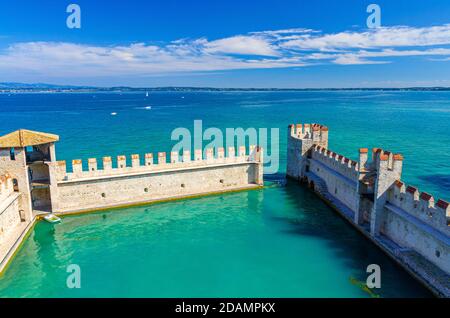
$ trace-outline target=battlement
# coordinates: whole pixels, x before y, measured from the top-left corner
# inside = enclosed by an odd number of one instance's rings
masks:
[[[399,248],[384,247],[396,258],[399,254],[399,250],[413,250],[425,258],[415,265],[420,268],[428,261],[446,273],[450,273],[449,237],[450,233],[450,203],[441,199],[436,201],[433,196],[414,187],[405,185],[401,180],[404,159],[403,155],[379,148],[360,148],[358,162],[328,149],[328,128],[319,124],[289,125],[287,136],[287,161],[286,176],[305,183],[363,233],[370,229],[369,237],[376,242],[392,240],[392,246]],[[435,286],[435,278],[427,275],[421,277],[431,285]],[[448,290],[442,294],[448,295]]]
[[[415,187],[406,185],[398,179],[391,189],[388,199],[388,202],[395,206],[412,215],[435,228],[447,234],[450,234],[449,221],[450,223],[450,206],[448,202],[441,199],[436,201],[433,196],[426,192],[421,192]]]
[[[402,169],[403,161],[403,156],[400,154],[395,154],[389,151],[384,150],[380,148],[372,148],[372,162],[374,166],[377,170],[380,168],[384,168],[388,170],[395,171],[401,173]]]
[[[55,142],[59,139],[53,135],[22,130],[0,138],[0,245],[7,248],[0,248],[0,271],[4,268],[5,260],[13,254],[7,254],[19,246],[23,231],[45,213],[63,214],[85,212],[141,204],[243,190],[258,189],[264,185],[263,174],[263,149],[259,146],[219,148],[196,149],[192,151],[177,152],[164,152],[140,154],[109,156],[101,158],[75,159],[68,163],[56,160]]]
[[[373,148],[371,157],[369,162],[369,148],[359,148],[359,162],[352,160],[345,156],[332,151],[328,149],[328,127],[320,124],[292,124],[288,126],[288,134],[287,175],[296,178],[301,178],[305,175],[308,164],[306,158],[310,157],[334,171],[354,181],[363,179],[366,184],[374,185],[374,177],[381,172],[384,176],[382,182],[378,182],[378,186],[377,190],[381,191],[382,188],[387,187],[396,180],[401,178],[403,159],[401,154],[395,153],[379,148]],[[321,167],[315,167],[317,173]]]
[[[393,171],[399,174],[402,172],[403,158],[402,154],[395,154],[389,151],[384,150],[380,148],[373,148],[372,151],[371,161],[369,161],[368,148],[359,148],[359,155],[360,171],[363,172],[374,170],[387,169],[385,170]]]
[[[0,202],[7,198],[9,196],[14,192],[14,187],[12,178],[10,175],[6,174],[7,175],[0,175]]]
[[[294,138],[305,140],[307,139],[312,141],[317,144],[323,144],[323,146],[327,146],[322,143],[328,143],[328,127],[320,124],[312,123],[314,124],[290,124],[289,127],[290,136]]]
[[[327,149],[319,145],[314,145],[311,152],[311,158],[312,158],[321,162],[333,170],[338,172],[343,175],[353,180],[357,180],[359,172],[359,166],[358,162],[352,160],[342,155]]]
[[[193,158],[190,151],[184,151],[181,155],[177,152],[171,152],[169,156],[164,152],[157,152],[157,162],[154,162],[154,157],[152,153],[146,153],[142,162],[139,154],[133,154],[128,158],[122,155],[117,156],[115,162],[108,156],[102,158],[102,169],[100,169],[96,158],[89,158],[84,166],[81,159],[72,160],[72,171],[68,172],[66,161],[57,161],[57,181],[64,181],[85,178],[113,175],[130,173],[147,172],[170,169],[198,167],[210,165],[241,163],[262,163],[262,150],[259,146],[250,145],[247,151],[246,146],[240,146],[237,153],[235,147],[229,147],[226,155],[223,147],[218,147],[215,156],[213,148],[208,148],[203,152],[197,148],[194,152]]]

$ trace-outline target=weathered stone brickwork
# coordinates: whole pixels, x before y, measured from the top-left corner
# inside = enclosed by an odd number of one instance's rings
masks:
[[[449,203],[443,199],[435,200],[431,194],[424,192],[420,193],[417,188],[405,185],[401,180],[404,156],[377,148],[372,149],[372,155],[369,159],[369,151],[366,147],[359,150],[359,163],[328,149],[328,127],[316,124],[298,124],[288,126],[287,157],[287,176],[294,179],[305,182],[324,199],[329,202],[354,225],[369,235],[375,241],[391,242],[389,246],[397,246],[397,250],[387,250],[393,255],[400,255],[399,251],[412,250],[429,262],[435,265],[448,276],[450,272],[450,210]],[[449,290],[450,278],[447,284],[438,287],[443,295]],[[430,284],[436,280],[428,274],[422,278]],[[423,273],[422,269],[416,271]]]
[[[217,156],[213,157],[213,149],[206,149],[204,159],[201,151],[195,151],[196,155],[194,159],[190,157],[190,152],[181,155],[172,152],[168,161],[164,152],[158,153],[158,163],[153,163],[153,154],[145,154],[145,163],[141,165],[139,154],[135,154],[128,158],[124,156],[118,156],[113,168],[111,157],[103,157],[103,169],[98,169],[96,159],[88,159],[87,165],[88,169],[84,170],[82,160],[72,160],[72,172],[66,172],[66,162],[60,161],[55,166],[55,173],[57,177],[57,188],[54,196],[54,211],[61,213],[131,204],[163,199],[234,190],[244,188],[261,186],[263,182],[262,172],[262,148],[250,146],[248,156],[245,147],[240,147],[237,156],[234,148],[230,148],[227,157],[222,147],[217,150]]]

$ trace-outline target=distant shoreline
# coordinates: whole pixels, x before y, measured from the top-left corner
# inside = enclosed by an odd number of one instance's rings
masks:
[[[0,83],[0,93],[75,93],[89,93],[112,92],[124,93],[131,92],[204,92],[268,92],[307,91],[394,91],[450,91],[450,87],[414,87],[392,88],[375,87],[371,88],[227,88],[205,87],[130,87],[126,86],[108,87],[71,86],[56,85],[48,84],[34,84],[12,83]]]

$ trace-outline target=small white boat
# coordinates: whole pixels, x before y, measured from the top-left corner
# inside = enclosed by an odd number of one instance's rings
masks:
[[[111,115],[114,116],[118,114],[116,112],[112,112]]]
[[[53,214],[49,214],[45,216],[44,215],[44,220],[50,223],[57,223],[61,222],[61,218],[60,218]]]
[[[149,93],[147,91],[146,93],[146,97],[149,97]]]
[[[149,110],[153,107],[149,106],[143,107],[147,110]]]

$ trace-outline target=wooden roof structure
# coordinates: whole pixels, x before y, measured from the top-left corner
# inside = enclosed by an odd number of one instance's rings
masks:
[[[59,140],[59,136],[57,135],[46,133],[33,131],[24,129],[21,129],[0,137],[0,148],[24,147],[44,144],[51,143],[55,142]]]

